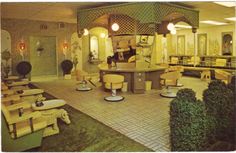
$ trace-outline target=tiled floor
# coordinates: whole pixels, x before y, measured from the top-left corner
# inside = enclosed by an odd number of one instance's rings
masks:
[[[56,78],[47,79],[36,79],[32,82],[39,87],[45,89],[45,91],[59,98],[65,99],[71,106],[83,112],[100,121],[123,134],[148,147],[156,151],[170,151],[169,132],[170,134],[169,123],[169,106],[171,99],[165,98],[159,96],[161,90],[155,90],[149,91],[144,94],[121,93],[126,99],[122,102],[116,103],[106,102],[103,98],[111,93],[107,92],[104,92],[102,88],[98,87],[88,92],[79,92],[75,90],[76,84],[75,79],[69,80],[58,79]],[[183,77],[180,81],[185,87],[194,89],[197,93],[197,97],[201,99],[202,91],[207,88],[207,83],[195,78]]]

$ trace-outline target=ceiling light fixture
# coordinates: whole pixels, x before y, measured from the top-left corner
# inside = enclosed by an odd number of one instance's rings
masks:
[[[224,18],[227,20],[234,21],[236,21],[236,17],[232,17],[228,18]]]
[[[118,31],[119,30],[119,26],[117,22],[116,24],[116,13],[114,16],[114,22],[111,27],[112,30],[114,31]]]
[[[200,23],[202,23],[214,25],[226,25],[228,23],[215,21],[210,20],[206,20],[204,21],[200,21]]]
[[[175,25],[173,23],[169,23],[167,26],[167,29],[170,31],[175,28]]]
[[[83,35],[85,36],[89,34],[89,33],[88,29],[84,29],[84,34]]]
[[[100,36],[101,38],[105,38],[106,34],[105,33],[101,33]]]
[[[217,4],[220,5],[227,7],[235,7],[236,6],[236,2],[212,2]]]
[[[112,28],[113,31],[118,31],[119,29],[119,25],[117,23],[113,23],[111,28]]]

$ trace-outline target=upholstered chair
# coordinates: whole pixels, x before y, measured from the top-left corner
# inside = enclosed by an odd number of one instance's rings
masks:
[[[161,77],[161,84],[166,87],[165,91],[162,91],[160,95],[164,97],[170,98],[174,98],[176,97],[176,93],[170,90],[170,86],[177,86],[178,80],[179,79],[181,78],[181,74],[180,71],[171,71],[173,72],[168,72],[161,74],[160,79]]]
[[[179,64],[179,60],[178,57],[171,57],[170,64]]]
[[[215,78],[219,80],[221,80],[227,84],[231,82],[231,79],[233,75],[230,73],[223,70],[216,69],[214,70],[215,72]]]
[[[76,79],[79,83],[79,86],[75,89],[78,91],[89,91],[93,89],[87,85],[89,81],[90,84],[91,83],[95,88],[96,86],[92,81],[92,76],[86,72],[81,70],[76,70]]]
[[[212,66],[221,67],[225,67],[227,63],[227,60],[225,59],[216,59],[216,61],[214,65]]]
[[[114,102],[122,101],[124,98],[123,96],[119,96],[116,94],[116,90],[119,89],[121,89],[123,87],[124,77],[125,76],[114,74],[107,74],[103,76],[104,87],[107,89],[111,90],[111,96],[110,96],[103,98],[107,101]]]

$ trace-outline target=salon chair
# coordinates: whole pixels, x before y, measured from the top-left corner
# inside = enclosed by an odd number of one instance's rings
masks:
[[[37,111],[33,112],[25,112],[21,111],[30,107],[32,105],[25,103],[21,105],[15,104],[17,105],[6,106],[3,102],[1,107],[2,111],[2,121],[1,119],[2,125],[2,151],[11,152],[18,152],[23,151],[40,146],[43,136],[43,131],[44,129],[47,125],[45,120],[41,117],[41,113]]]
[[[188,62],[188,65],[194,65],[194,58],[195,60],[195,65],[200,65],[200,60],[201,62],[200,57],[196,56],[195,58],[194,56],[192,57],[191,58]]]
[[[215,78],[219,80],[221,80],[227,84],[229,84],[231,81],[231,79],[233,75],[231,73],[221,70],[217,69],[213,70],[215,71]]]
[[[1,82],[3,89],[2,87],[1,97],[6,97],[12,95],[17,95],[21,97],[23,101],[27,101],[31,103],[33,103],[37,101],[41,101],[47,99],[42,95],[44,91],[43,89],[27,89],[29,88],[21,90],[22,88],[21,89],[17,89],[17,90],[13,88],[9,89],[6,84],[2,82],[2,84]]]
[[[178,57],[171,57],[170,64],[179,64],[179,60]]]
[[[128,64],[129,63],[135,62],[136,58],[136,55],[131,56],[128,60]]]
[[[168,68],[168,72],[176,71],[180,72],[181,78],[184,71],[184,67],[182,66],[171,66]],[[177,81],[177,84],[174,86],[179,87],[185,86],[179,82],[179,78]]]
[[[170,72],[167,72],[160,75],[161,80],[161,84],[166,87],[166,90],[161,92],[161,94],[160,95],[164,97],[170,98],[174,98],[176,97],[176,93],[170,90],[170,87],[173,86],[177,86],[178,80],[179,79],[181,78],[181,74],[180,71],[174,71]]]
[[[97,86],[92,82],[92,78],[91,75],[84,71],[80,70],[76,70],[76,80],[79,81],[79,86],[75,89],[78,91],[89,91],[93,89],[90,87],[88,87],[88,82],[94,86],[95,87]]]
[[[227,63],[227,60],[225,59],[216,59],[216,61],[214,65],[212,66],[219,67],[225,67]]]
[[[119,89],[121,89],[123,87],[124,77],[125,76],[114,74],[107,74],[103,76],[104,87],[107,89],[111,90],[111,96],[110,96],[103,98],[107,101],[112,102],[116,102],[121,101],[125,98],[123,96],[119,96],[116,94],[116,90]]]

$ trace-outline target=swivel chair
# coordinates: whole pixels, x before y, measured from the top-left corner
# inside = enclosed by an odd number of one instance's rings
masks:
[[[86,72],[81,70],[77,70],[76,73],[76,80],[79,81],[79,86],[75,89],[78,91],[88,91],[92,90],[92,88],[87,86],[88,82],[91,83],[95,88],[96,86],[92,81],[92,77]]]
[[[125,98],[123,96],[119,96],[116,94],[116,90],[119,89],[121,89],[123,87],[124,77],[125,76],[114,74],[107,74],[103,76],[103,82],[105,83],[105,87],[106,89],[110,89],[111,91],[111,96],[110,96],[103,98],[107,101],[112,102],[116,102],[121,101]]]
[[[167,98],[174,98],[176,97],[176,93],[175,93],[170,90],[170,86],[177,86],[178,81],[177,80],[181,77],[181,73],[178,71],[174,71],[170,72],[167,72],[160,75],[161,80],[161,84],[165,86],[166,86],[166,91],[162,92],[161,93],[160,95]]]
[[[184,71],[184,67],[182,66],[170,66],[168,69],[168,71],[171,71],[169,72],[174,71],[179,71],[182,78],[182,74]],[[179,87],[185,86],[183,84],[178,81],[180,80],[177,80],[177,84],[174,86]]]
[[[221,67],[225,67],[227,64],[227,60],[226,59],[222,59],[218,58],[220,59],[216,59],[216,61],[214,65],[212,66]]]
[[[231,79],[233,75],[231,73],[221,70],[217,69],[213,70],[215,71],[215,78],[219,80],[221,80],[227,84],[231,83]]]

